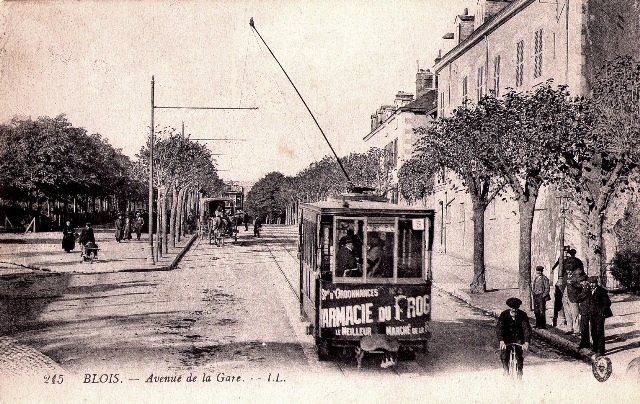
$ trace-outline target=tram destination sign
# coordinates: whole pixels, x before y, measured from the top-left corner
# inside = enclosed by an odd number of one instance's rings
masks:
[[[322,338],[357,338],[378,333],[396,336],[400,339],[423,339],[428,333],[427,325],[431,315],[431,285],[365,284],[338,284],[326,283],[321,286],[320,293],[320,326]]]

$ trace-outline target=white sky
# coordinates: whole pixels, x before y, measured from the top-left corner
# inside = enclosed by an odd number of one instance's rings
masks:
[[[430,0],[370,1],[198,1],[176,2],[152,1],[103,1],[3,2],[0,36],[0,121],[5,122],[15,116],[55,116],[63,112],[75,126],[82,126],[92,133],[99,133],[132,158],[149,137],[151,75],[155,75],[155,105],[160,106],[212,106],[219,107],[258,106],[258,111],[195,111],[156,109],[155,125],[180,128],[183,121],[192,138],[241,138],[245,141],[207,143],[217,158],[221,176],[227,180],[252,181],[273,170],[291,175],[330,152],[313,121],[281,71],[248,24],[253,16],[258,30],[288,72],[340,156],[368,148],[362,139],[370,130],[370,115],[382,104],[391,104],[398,90],[415,93],[416,60],[422,68],[431,68],[445,33],[451,31],[455,15],[468,6],[472,14],[477,0]]]

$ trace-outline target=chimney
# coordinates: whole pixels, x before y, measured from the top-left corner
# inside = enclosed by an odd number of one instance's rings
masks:
[[[399,91],[396,95],[395,102],[394,100],[394,105],[395,109],[401,108],[411,102],[414,98],[413,94],[404,92],[405,91]]]
[[[457,16],[455,20],[455,27],[456,31],[454,34],[456,37],[457,41],[454,41],[456,45],[465,40],[474,30],[474,23],[475,17],[468,15],[468,8],[464,8],[464,14]]]
[[[438,88],[437,87],[434,74],[429,70],[419,69],[416,75],[416,99],[419,98],[424,94],[430,90]]]
[[[499,13],[503,9],[513,1],[511,0],[478,0],[477,7],[475,15],[475,20],[476,26],[480,26],[492,18]]]

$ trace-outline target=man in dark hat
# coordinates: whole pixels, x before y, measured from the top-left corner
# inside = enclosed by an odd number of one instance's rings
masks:
[[[94,243],[95,243],[95,239],[94,232],[91,226],[91,222],[86,222],[85,228],[83,228],[80,234],[79,239],[80,244],[84,246],[85,245],[89,242]]]
[[[509,308],[501,313],[498,319],[496,327],[496,332],[499,342],[501,352],[500,356],[505,374],[508,374],[509,358],[512,350],[515,350],[518,365],[517,370],[518,377],[521,378],[523,369],[523,352],[528,350],[531,337],[531,328],[527,314],[519,309],[522,303],[520,299],[513,297],[507,299],[506,303]]]
[[[534,308],[534,312],[536,319],[536,328],[546,328],[546,303],[550,298],[550,283],[548,278],[543,274],[544,268],[543,266],[536,266],[536,275],[533,281],[532,290]]]
[[[115,238],[118,243],[120,243],[124,238],[125,221],[122,213],[119,213],[117,218],[115,222]]]
[[[588,286],[584,287],[579,299],[581,317],[580,321],[581,337],[579,348],[590,348],[589,331],[591,332],[592,348],[595,353],[601,356],[605,354],[605,337],[604,329],[605,319],[612,316],[610,299],[606,290],[598,285],[598,276],[590,276],[588,279]]]
[[[361,274],[358,268],[358,261],[354,249],[354,238],[348,235],[340,239],[338,252],[336,256],[336,276],[360,276]]]

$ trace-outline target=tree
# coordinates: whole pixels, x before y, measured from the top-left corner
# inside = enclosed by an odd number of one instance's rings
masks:
[[[398,182],[401,195],[410,202],[414,202],[420,200],[434,192],[434,176],[442,170],[435,159],[427,158],[424,153],[419,156],[414,156],[402,164],[398,172]]]
[[[572,193],[576,202],[586,218],[587,269],[589,274],[598,274],[604,282],[603,249],[602,233],[606,210],[616,194],[629,190],[633,183],[629,177],[637,173],[637,166],[640,156],[640,63],[627,56],[623,56],[606,62],[597,73],[594,82],[591,109],[584,112],[591,117],[591,129],[584,132],[582,137],[575,139],[570,150],[562,154],[567,190]]]
[[[478,106],[486,111],[486,122],[484,126],[488,136],[493,138],[492,144],[493,164],[512,192],[519,208],[519,270],[518,285],[520,297],[524,301],[529,301],[531,280],[531,255],[532,233],[535,208],[540,189],[543,185],[557,182],[561,175],[559,171],[558,153],[571,147],[571,139],[575,139],[584,133],[587,123],[583,118],[583,103],[578,99],[571,100],[564,86],[553,89],[549,81],[531,92],[521,93],[509,91],[500,99],[490,96],[483,97]]]
[[[470,287],[471,293],[485,293],[486,287],[484,253],[484,219],[487,206],[504,187],[504,180],[499,174],[494,164],[493,150],[495,138],[489,135],[487,114],[487,110],[481,106],[475,108],[465,105],[456,109],[451,117],[441,118],[428,127],[422,127],[414,130],[420,137],[416,145],[416,156],[430,166],[444,166],[457,176],[468,193],[472,202],[474,229],[473,264],[474,273]]]
[[[283,174],[278,172],[271,172],[254,184],[248,194],[245,202],[246,208],[252,216],[261,218],[270,221],[281,216],[286,210],[289,200],[287,193],[289,189],[289,182]]]
[[[173,247],[179,238],[181,225],[187,213],[184,208],[186,198],[188,193],[202,191],[208,194],[217,194],[222,189],[223,183],[219,178],[211,153],[205,146],[189,139],[173,128],[165,128],[159,132],[155,140],[154,151],[154,183],[157,188],[165,190],[163,194],[158,196],[158,214],[162,238],[162,246],[166,253],[168,246],[165,221],[167,214],[166,198],[171,195],[171,204],[169,212],[169,227],[171,235],[171,243]],[[137,156],[139,172],[144,175],[148,175],[149,153],[149,143],[142,148]]]

